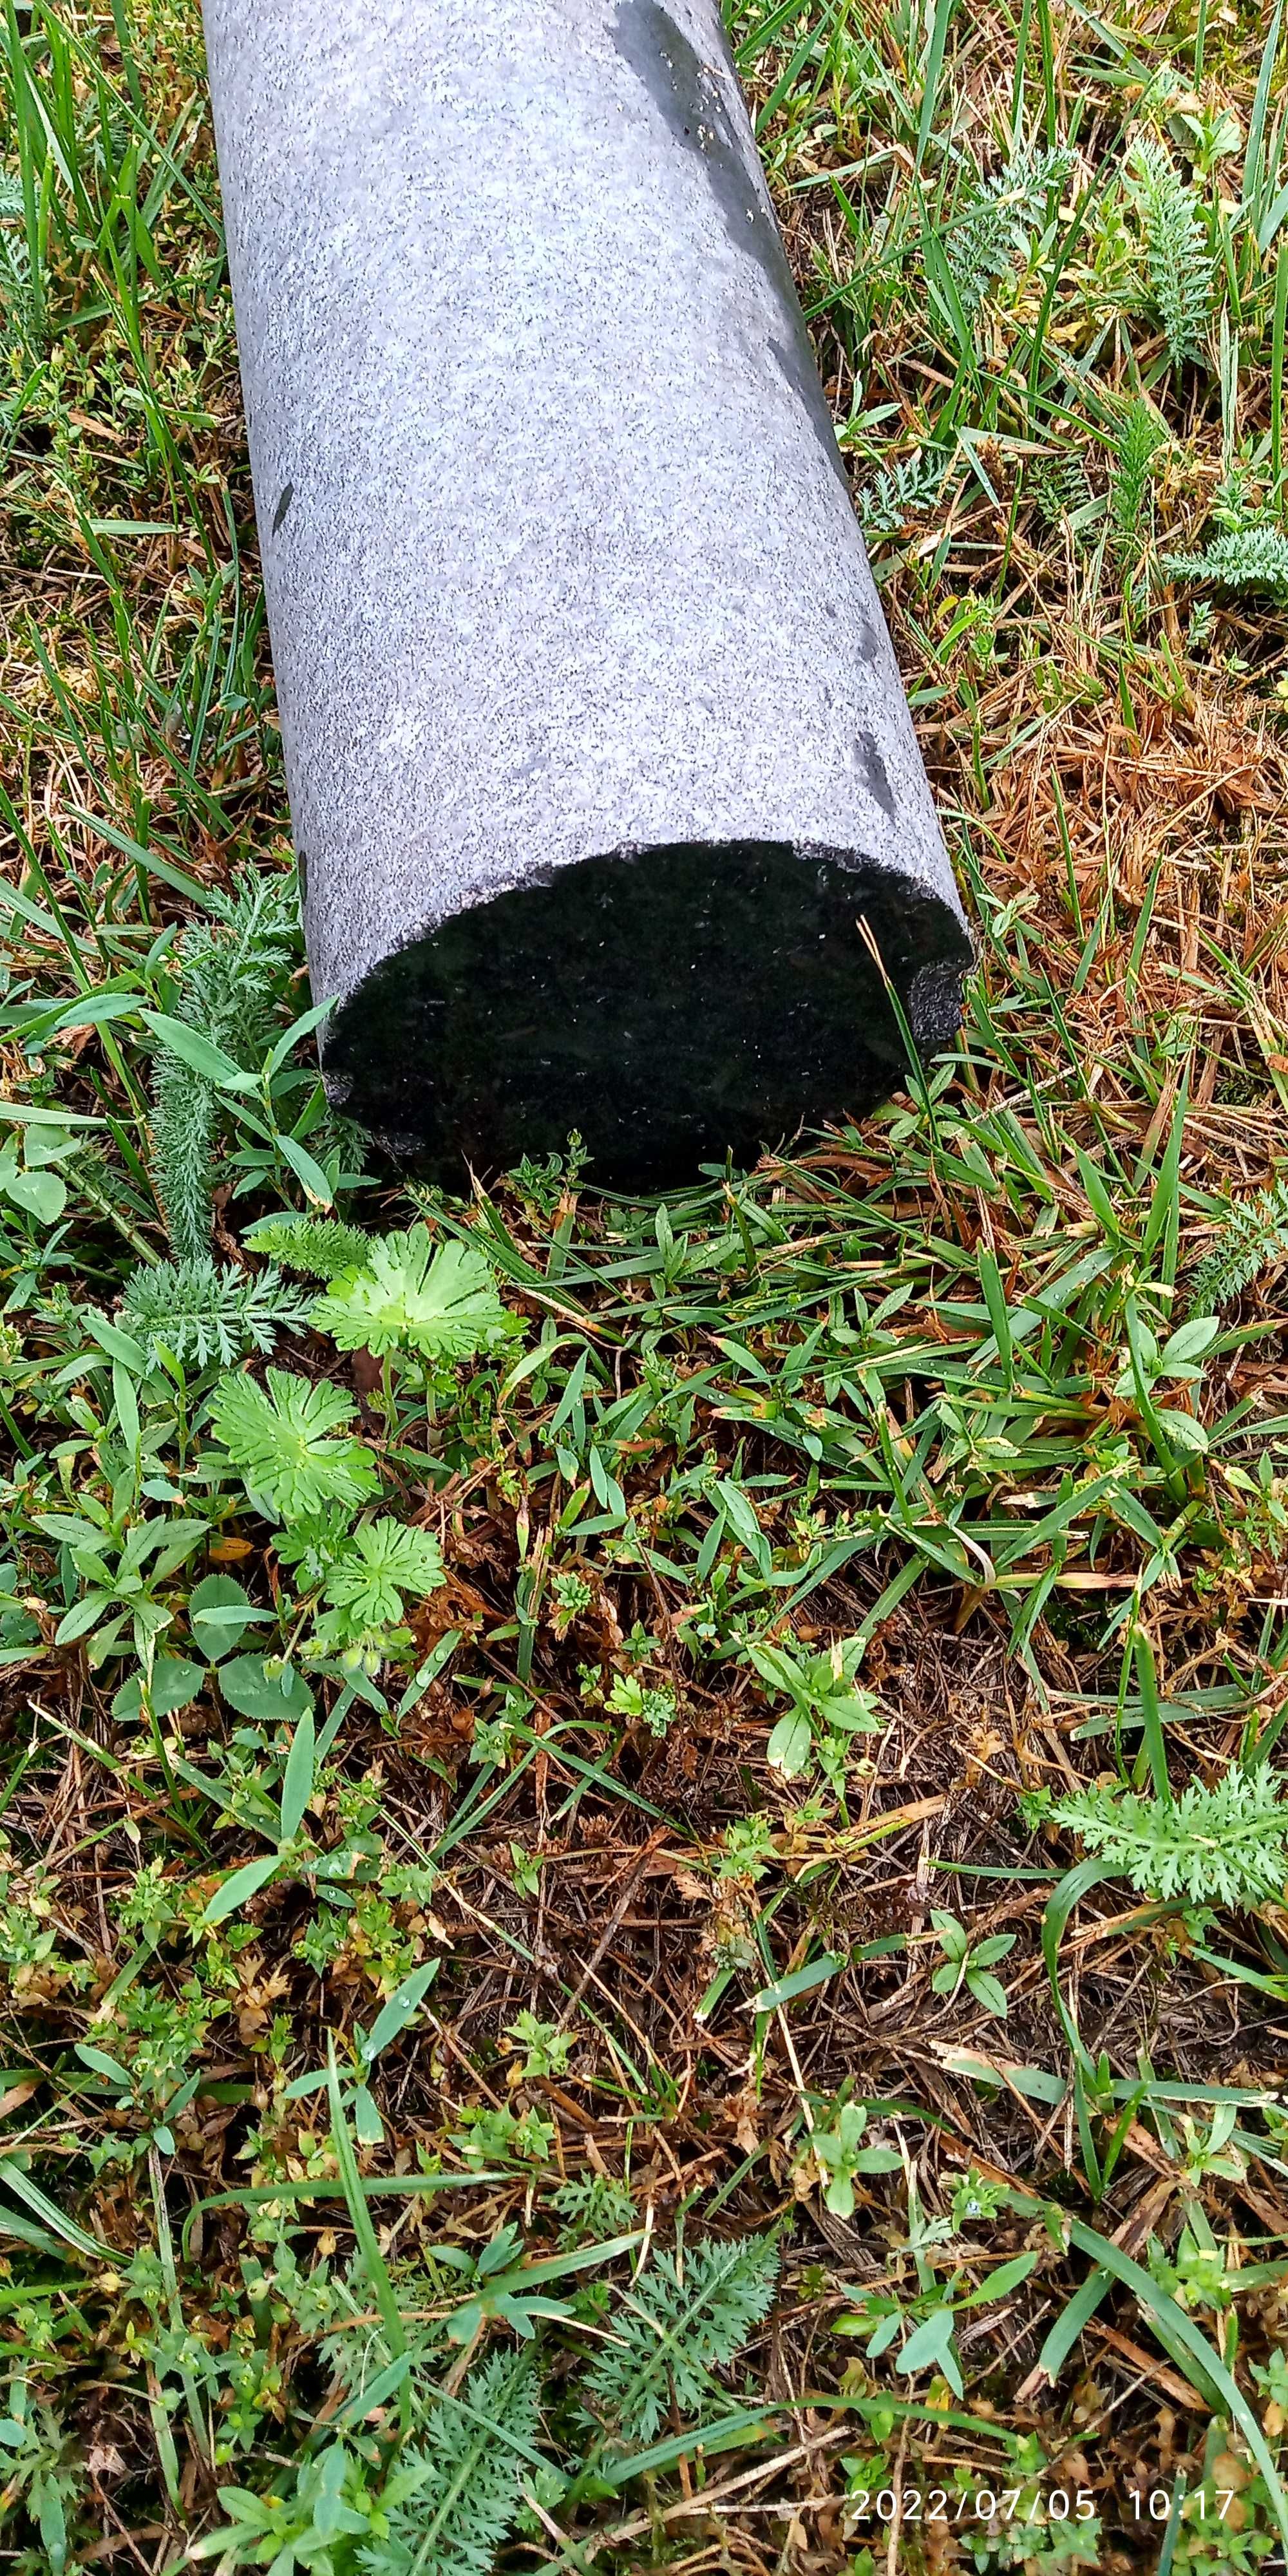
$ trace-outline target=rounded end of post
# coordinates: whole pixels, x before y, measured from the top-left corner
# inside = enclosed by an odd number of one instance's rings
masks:
[[[731,1154],[740,1166],[822,1119],[865,1113],[907,1076],[910,1045],[923,1057],[955,1036],[971,949],[958,912],[914,877],[831,848],[753,842],[623,849],[542,873],[422,934],[377,965],[332,1016],[322,1057],[329,1097],[396,1156],[449,1186],[460,1186],[466,1164],[483,1176],[565,1148],[570,1131],[582,1135],[593,1183],[626,1190],[660,1189],[694,1179],[701,1163]]]

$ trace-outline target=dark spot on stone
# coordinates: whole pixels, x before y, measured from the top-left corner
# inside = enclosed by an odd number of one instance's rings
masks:
[[[762,262],[776,250],[783,257],[775,223],[759,199],[759,169],[748,159],[736,121],[738,93],[727,57],[715,64],[705,62],[660,0],[620,0],[614,23],[614,48],[642,85],[670,131],[693,145],[699,153],[733,238]]]
[[[884,639],[882,632],[873,620],[865,617],[861,620],[860,629],[855,648],[857,657],[861,662],[870,665],[876,663],[880,657],[882,643]]]
[[[307,900],[308,878],[308,866],[307,853],[301,847],[296,854],[296,865],[301,905],[305,904]]]
[[[769,345],[773,359],[791,390],[803,404],[813,423],[828,461],[849,500],[849,485],[844,464],[837,446],[833,421],[802,319],[790,342],[772,336]],[[792,284],[793,308],[799,313]]]
[[[854,748],[855,764],[860,771],[867,789],[889,820],[894,820],[896,810],[895,800],[885,763],[872,737],[864,734],[855,738]]]
[[[752,259],[764,275],[791,329],[789,338],[769,337],[769,352],[791,390],[806,406],[848,495],[848,483],[778,226],[765,196],[759,166],[749,145],[735,75],[726,54],[715,64],[705,62],[660,0],[620,0],[614,22],[614,45],[672,132],[698,151],[732,248]]]
[[[272,532],[275,536],[282,528],[292,502],[294,487],[289,482],[283,489],[277,504],[272,523]]]

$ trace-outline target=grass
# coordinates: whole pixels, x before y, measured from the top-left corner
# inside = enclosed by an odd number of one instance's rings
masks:
[[[1288,536],[1282,431],[1288,268],[1284,9],[1053,0],[739,4],[730,28],[981,951],[959,1050],[886,1110],[644,1206],[598,1196],[576,1152],[459,1201],[404,1190],[325,1109],[314,1067],[195,8],[180,0],[5,4],[0,24],[0,403],[8,510],[0,687],[0,1236],[4,1563],[0,1570],[0,2543],[15,2570],[250,2568],[342,2576],[549,2568],[1257,2570],[1288,2528],[1288,1896],[1284,1107],[1288,1106]]]

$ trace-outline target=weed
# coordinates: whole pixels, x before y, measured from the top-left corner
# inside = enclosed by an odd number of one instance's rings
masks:
[[[1194,191],[1182,183],[1166,145],[1154,136],[1142,135],[1136,142],[1134,160],[1149,280],[1173,366],[1200,354],[1203,328],[1211,303],[1211,260]]]
[[[1176,1799],[1146,1799],[1118,1785],[1093,1788],[1061,1800],[1039,1791],[1026,1802],[1034,1821],[1058,1823],[1075,1834],[1117,1874],[1127,1877],[1140,1893],[1162,1900],[1180,1899],[1196,1909],[1214,1903],[1237,1907],[1280,1897],[1288,1876],[1288,1810],[1273,1772],[1263,1766],[1248,1772],[1232,1765],[1212,1788],[1195,1781]]]
[[[766,1758],[789,1779],[808,1771],[815,1761],[839,1792],[843,1789],[853,1738],[881,1730],[875,1695],[852,1686],[864,1650],[861,1639],[838,1641],[827,1652],[802,1656],[787,1645],[753,1641],[747,1648],[748,1658],[770,1695],[788,1698],[791,1712],[778,1720],[770,1735]]]
[[[934,1991],[954,2001],[964,1988],[985,2013],[997,2018],[1005,2018],[1008,2008],[1005,1990],[991,1969],[1015,1947],[1014,1934],[995,1934],[976,1941],[952,1913],[937,1909],[932,1912],[932,1920],[945,1963],[935,1970],[931,1980]]]
[[[279,1331],[301,1328],[306,1320],[306,1304],[286,1290],[272,1266],[252,1277],[231,1266],[218,1267],[206,1254],[181,1262],[164,1261],[138,1268],[125,1283],[118,1318],[122,1330],[142,1345],[149,1367],[163,1366],[162,1353],[183,1367],[229,1366],[251,1352],[266,1353],[274,1349]]]
[[[246,874],[216,924],[189,932],[179,948],[183,971],[170,1032],[163,1038],[155,1075],[152,1132],[155,1183],[175,1252],[185,1262],[208,1251],[211,1226],[212,1163],[221,1114],[220,1090],[205,1068],[204,1049],[214,1050],[242,1070],[254,1068],[271,1038],[270,997],[289,959],[295,898],[291,882]],[[197,1044],[184,1047],[183,1031],[191,1032]]]
[[[798,2152],[793,2174],[798,2188],[808,2188],[812,2179],[821,2182],[825,2206],[838,2218],[848,2219],[854,2212],[856,2178],[898,2171],[902,2161],[896,2150],[866,2141],[869,2114],[863,2105],[841,2101],[822,2110]]]

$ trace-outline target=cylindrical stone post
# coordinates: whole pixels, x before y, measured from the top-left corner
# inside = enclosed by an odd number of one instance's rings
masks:
[[[908,711],[715,0],[205,0],[209,66],[278,699],[315,997],[336,1000],[321,1047],[330,1097],[392,1147],[452,1180],[585,1139],[592,1181],[642,1188],[694,1177],[704,1159],[749,1161],[808,1121],[862,1110],[898,1083],[907,1062],[886,977],[922,1050],[956,1030],[968,941]]]

